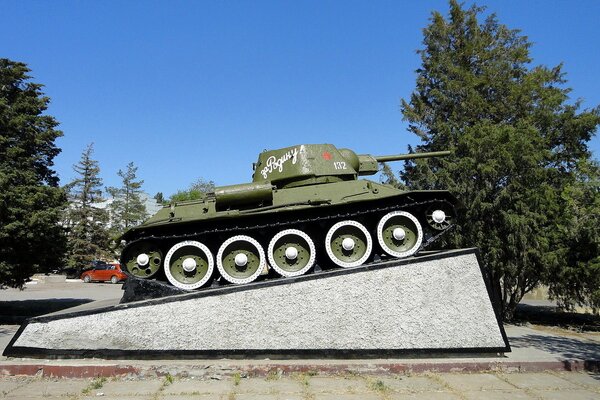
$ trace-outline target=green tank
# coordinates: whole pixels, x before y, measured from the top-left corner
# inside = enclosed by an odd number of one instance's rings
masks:
[[[252,183],[218,187],[198,200],[169,204],[142,224],[126,232],[121,238],[125,245],[121,255],[121,267],[134,277],[166,279],[176,287],[191,290],[218,284],[246,284],[263,276],[269,278],[298,276],[314,270],[334,268],[348,268],[389,259],[413,256],[434,241],[453,225],[457,200],[447,191],[404,191],[391,186],[357,178],[377,173],[381,162],[449,155],[444,152],[381,156],[359,155],[348,149],[339,149],[330,144],[308,144],[261,152],[254,166]]]

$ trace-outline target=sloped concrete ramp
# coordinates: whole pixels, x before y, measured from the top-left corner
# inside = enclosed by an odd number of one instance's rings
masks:
[[[351,357],[355,358],[417,356],[445,353],[500,353],[511,351],[504,330],[495,313],[475,248],[431,254],[409,259],[389,261],[367,266],[318,273],[295,278],[268,280],[244,286],[228,286],[159,299],[122,304],[91,311],[85,311],[34,318],[25,322],[4,352],[6,356],[29,357],[176,358],[230,358]]]

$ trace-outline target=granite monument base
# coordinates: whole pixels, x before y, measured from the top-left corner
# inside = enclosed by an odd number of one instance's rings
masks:
[[[324,358],[392,358],[462,353],[471,355],[508,352],[510,348],[503,327],[494,310],[484,273],[480,267],[475,248],[429,254],[407,259],[396,259],[360,267],[321,272],[294,278],[266,280],[243,286],[226,286],[156,299],[127,303],[96,310],[33,318],[24,323],[4,352],[6,356],[51,357],[153,358]]]

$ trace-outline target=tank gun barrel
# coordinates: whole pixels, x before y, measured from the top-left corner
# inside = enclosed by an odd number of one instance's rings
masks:
[[[437,157],[447,156],[452,153],[449,151],[439,151],[435,152],[416,153],[408,154],[391,155],[379,156],[373,157],[379,162],[386,162],[397,161],[422,158]]]
[[[384,162],[397,161],[422,158],[446,156],[450,155],[451,151],[439,151],[435,152],[417,153],[379,156],[374,156],[366,154],[358,156],[359,165],[358,172],[360,176],[368,175],[372,175],[377,173],[379,169],[379,163]]]

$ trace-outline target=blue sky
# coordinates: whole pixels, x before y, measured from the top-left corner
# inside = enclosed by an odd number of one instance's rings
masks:
[[[48,112],[58,119],[65,136],[56,142],[63,151],[55,160],[62,185],[74,178],[72,167],[87,144],[93,141],[105,186],[120,184],[116,172],[133,160],[147,192],[171,194],[201,177],[223,185],[251,181],[251,165],[261,150],[303,143],[331,143],[363,153],[382,154],[405,152],[408,144],[418,144],[417,137],[407,132],[400,111],[400,98],[408,98],[415,86],[415,70],[421,64],[415,51],[421,47],[422,32],[433,9],[447,13],[447,1],[56,1],[1,1],[0,56],[28,63],[35,81],[43,84],[52,101]],[[478,1],[497,14],[501,23],[520,29],[534,44],[531,53],[535,63],[553,66],[563,61],[573,99],[582,98],[584,108],[600,105],[600,23],[600,0],[544,1]],[[590,144],[596,159],[600,158],[600,139],[596,136]]]

